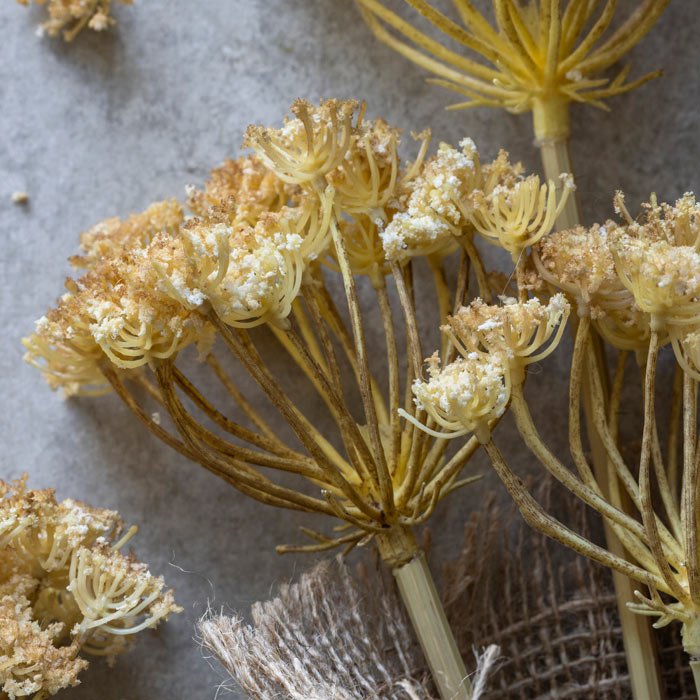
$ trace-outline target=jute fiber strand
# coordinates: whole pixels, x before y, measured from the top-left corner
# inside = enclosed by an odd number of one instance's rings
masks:
[[[533,698],[575,698],[601,700],[630,698],[632,691],[625,656],[614,586],[605,569],[564,549],[527,526],[511,507],[498,505],[494,495],[481,512],[474,514],[465,529],[463,550],[458,558],[443,565],[445,610],[462,652],[469,651],[477,640],[479,645],[497,644],[501,650],[501,664],[490,677],[484,700],[521,700]],[[688,700],[696,698],[692,674],[685,659],[678,627],[671,625],[653,633],[652,641],[659,654],[660,677],[667,698]],[[598,523],[592,524],[581,504],[568,494],[546,483],[537,498],[549,509],[574,523],[578,531],[598,540],[603,534]],[[440,564],[430,561],[436,569]]]
[[[430,700],[435,697],[431,689],[427,667],[391,581],[363,570],[354,575],[340,558],[322,562],[292,585],[284,585],[273,600],[254,604],[252,611],[253,625],[247,625],[241,617],[220,615],[205,618],[199,626],[203,647],[221,663],[233,682],[255,700],[283,697],[295,700],[359,700],[364,698],[382,700]],[[472,678],[475,698],[482,697],[487,677],[498,659],[498,648],[492,647],[485,651]],[[368,581],[373,581],[374,590],[368,595]],[[376,589],[377,578],[383,583]]]

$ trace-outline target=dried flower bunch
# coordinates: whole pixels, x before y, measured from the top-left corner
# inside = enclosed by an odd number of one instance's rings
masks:
[[[429,81],[465,95],[469,99],[451,107],[455,109],[479,106],[499,107],[511,112],[532,112],[535,139],[540,150],[545,176],[555,181],[561,172],[573,173],[569,160],[570,104],[585,102],[606,110],[608,98],[630,91],[658,75],[658,71],[629,82],[629,65],[611,79],[606,73],[638,44],[661,16],[669,0],[635,0],[633,11],[623,15],[616,0],[567,0],[484,0],[481,5],[470,0],[454,0],[453,18],[442,13],[434,0],[404,0],[420,16],[416,24],[392,11],[380,0],[357,0],[363,16],[379,40],[438,77]],[[660,699],[662,682],[657,665],[648,662],[656,653],[650,630],[626,610],[626,603],[634,594],[631,580],[617,574],[614,579],[634,700]],[[605,481],[608,468],[606,450],[595,429],[590,392],[591,379],[583,379],[586,431],[590,437],[595,475]],[[572,229],[582,224],[576,198],[570,197],[557,221],[559,229]],[[606,528],[607,547],[620,553],[624,548],[610,528]],[[602,341],[594,334],[595,353],[602,353]],[[491,19],[476,8],[490,5]],[[418,27],[422,22],[433,30],[426,34]],[[586,374],[599,371],[597,366],[584,368]],[[450,43],[467,51],[452,50]],[[608,323],[607,332],[616,332]],[[597,381],[605,382],[600,374]]]
[[[449,456],[446,436],[436,433],[442,415],[428,410],[429,400],[413,403],[410,388],[422,375],[423,341],[415,309],[413,268],[422,257],[433,275],[436,303],[435,328],[468,300],[472,275],[482,297],[490,299],[489,282],[473,239],[476,231],[490,242],[506,245],[514,256],[547,234],[574,189],[570,177],[559,196],[554,183],[527,176],[502,153],[491,163],[482,165],[474,142],[465,138],[457,149],[444,143],[428,158],[429,133],[420,134],[417,159],[403,166],[398,157],[399,132],[382,120],[366,120],[363,105],[329,99],[316,107],[298,100],[283,128],[250,127],[245,142],[255,153],[219,167],[202,191],[190,190],[189,205],[194,215],[187,218],[175,203],[163,202],[123,222],[110,219],[82,236],[83,255],[72,260],[85,274],[67,283],[67,292],[25,341],[29,361],[40,368],[50,385],[71,394],[100,394],[111,386],[154,434],[246,494],[271,505],[324,514],[344,521],[333,536],[306,530],[316,543],[281,551],[347,548],[375,539],[385,560],[398,571],[422,560],[410,529],[429,518],[439,500],[474,477],[460,480],[460,473],[480,443],[475,436]],[[508,395],[501,369],[482,353],[466,353],[459,386],[473,393],[460,414],[478,434],[493,424],[505,407]],[[334,421],[335,435],[318,429],[305,414],[309,396],[294,398],[265,360],[261,348],[270,342],[270,333],[294,361]],[[214,404],[196,384],[185,363],[192,345],[238,408],[234,413]],[[245,371],[293,429],[297,441],[287,442],[271,428],[239,381]],[[380,381],[365,340],[370,322],[383,329],[388,382]],[[445,266],[449,254],[460,258],[455,290],[448,284]],[[456,692],[466,673],[455,667],[443,691]],[[175,431],[153,418],[153,408],[170,416]],[[302,477],[297,487],[274,476],[281,472]],[[437,392],[446,391],[438,366],[433,366]],[[336,302],[337,277],[341,281],[343,304]],[[456,348],[446,348],[445,362],[451,362]],[[354,411],[353,396],[359,397],[361,411]]]
[[[700,563],[697,491],[700,456],[697,441],[698,332],[700,321],[700,206],[689,193],[673,205],[660,204],[652,197],[639,221],[631,218],[619,193],[614,201],[625,222],[557,232],[542,238],[532,249],[532,262],[543,280],[555,292],[545,307],[536,297],[525,300],[504,299],[496,306],[477,301],[453,314],[442,329],[462,357],[432,372],[428,381],[417,380],[412,388],[417,401],[441,426],[443,436],[456,437],[474,431],[526,520],[540,531],[647,586],[650,594],[637,591],[638,602],[627,601],[633,611],[657,617],[656,627],[679,621],[683,627],[683,644],[695,672],[700,654]],[[508,401],[522,440],[550,474],[605,518],[625,548],[626,556],[603,549],[546,513],[508,466],[491,438],[490,423]],[[571,471],[546,447],[530,414],[524,394],[525,365],[548,355],[556,344],[571,304],[576,311],[576,328],[569,389],[569,442],[576,473]],[[634,463],[623,455],[619,441],[622,393],[631,354],[637,360],[644,404],[644,418],[640,451]],[[603,441],[609,466],[605,481],[600,481],[586,455],[580,422],[585,375],[591,380],[590,395],[596,432]],[[671,346],[676,363],[671,409],[657,409],[657,368],[663,346]],[[454,376],[464,371],[464,362],[487,362],[491,371],[478,392]],[[617,356],[614,374],[609,380],[606,362],[596,350],[595,337],[604,339],[609,353]],[[671,415],[665,451],[657,427],[659,418]],[[480,424],[474,425],[473,407],[484,416]],[[631,501],[634,514],[623,507],[624,499]],[[428,425],[423,428],[435,437],[438,433]],[[470,380],[480,375],[469,369]]]
[[[0,482],[0,697],[10,699],[29,697],[39,700],[80,682],[78,676],[89,664],[80,654],[104,656],[110,660],[128,649],[135,633],[147,628],[154,628],[171,614],[182,610],[175,605],[172,591],[166,590],[163,578],[151,576],[146,565],[120,551],[137,531],[132,527],[122,536],[122,523],[117,512],[93,508],[73,500],[57,502],[53,490],[27,491],[23,480],[12,484]]]
[[[85,27],[98,32],[105,31],[116,23],[115,19],[110,14],[112,0],[33,0],[37,5],[46,5],[49,19],[40,25],[39,32],[54,38],[61,35],[66,42],[72,41]],[[16,0],[23,5],[29,5],[31,0]],[[118,0],[124,4],[132,4],[133,0]]]

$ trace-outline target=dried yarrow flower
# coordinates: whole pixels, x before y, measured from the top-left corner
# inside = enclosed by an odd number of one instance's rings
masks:
[[[0,691],[10,699],[29,697],[39,700],[80,682],[78,676],[89,665],[80,653],[103,655],[112,658],[128,649],[132,635],[146,628],[152,628],[171,614],[182,610],[175,605],[172,591],[166,591],[163,579],[152,576],[145,565],[119,551],[136,532],[134,527],[121,537],[122,523],[117,512],[93,508],[71,499],[58,503],[52,490],[27,491],[22,480],[11,484],[0,481]]]
[[[62,35],[65,41],[70,42],[86,27],[98,32],[103,31],[117,23],[110,13],[112,0],[33,0],[37,5],[46,5],[49,19],[39,26],[40,34],[46,34],[51,37]],[[131,5],[134,0],[118,0],[123,4]],[[28,5],[31,0],[16,0],[23,5]]]

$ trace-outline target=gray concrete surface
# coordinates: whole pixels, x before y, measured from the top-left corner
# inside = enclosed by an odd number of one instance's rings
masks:
[[[133,7],[116,7],[119,28],[101,37],[86,32],[72,45],[34,37],[39,14],[7,0],[0,5],[0,328],[0,375],[2,383],[0,478],[10,478],[29,471],[32,486],[55,486],[61,497],[71,496],[121,511],[127,520],[141,525],[136,551],[174,586],[185,612],[155,634],[141,639],[137,649],[110,670],[97,661],[79,688],[62,695],[75,700],[213,699],[223,675],[208,665],[193,640],[193,623],[209,604],[244,610],[309,565],[310,557],[277,557],[273,545],[295,539],[297,525],[310,519],[262,508],[154,442],[113,397],[66,402],[48,391],[37,372],[23,364],[20,340],[59,292],[68,268],[65,258],[76,251],[78,233],[104,217],[137,211],[158,198],[181,194],[186,183],[201,183],[210,167],[237,151],[247,123],[279,121],[294,97],[365,97],[369,111],[409,130],[432,126],[437,138],[453,141],[470,134],[488,155],[502,145],[533,168],[538,166],[528,119],[487,110],[446,114],[451,95],[424,83],[422,72],[374,41],[351,2],[342,0],[137,0]],[[609,216],[612,191],[620,186],[633,204],[654,190],[667,199],[699,187],[700,13],[694,0],[674,0],[656,31],[632,54],[637,73],[662,66],[667,77],[611,104],[611,114],[584,107],[575,109],[573,155],[587,218]],[[565,442],[561,412],[566,356],[561,355],[537,378],[539,410],[549,420],[551,438],[561,448]],[[479,497],[479,490],[447,500],[436,516],[435,540],[446,552],[459,544],[462,523]],[[25,189],[32,199],[26,208],[11,204],[10,194]],[[525,468],[527,459],[511,440],[516,465]],[[501,441],[509,442],[508,426],[504,426]]]

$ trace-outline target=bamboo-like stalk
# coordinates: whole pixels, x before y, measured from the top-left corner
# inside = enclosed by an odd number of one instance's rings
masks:
[[[391,566],[398,588],[441,697],[446,700],[469,700],[472,696],[472,687],[463,661],[448,622],[423,552],[418,549],[413,534],[407,529],[394,529],[390,535],[377,535],[377,541],[382,558]]]
[[[614,570],[612,574],[625,651],[631,682],[634,700],[661,700],[663,696],[663,687],[656,648],[650,624],[648,620],[630,611],[626,604],[635,600],[635,585],[628,577]],[[535,131],[541,155],[545,177],[560,185],[559,174],[572,172],[568,142],[568,109],[563,111],[558,103],[549,104],[543,103],[535,113]],[[591,450],[594,474],[604,490],[608,481],[607,473],[610,467],[606,450],[594,424],[590,381],[582,381],[586,429]],[[577,196],[570,196],[557,221],[559,229],[572,228],[581,224],[581,215]],[[605,537],[608,550],[619,557],[626,557],[625,549],[606,518],[604,519]],[[593,350],[601,355],[598,366],[605,367],[602,345],[597,338]],[[607,376],[599,376],[604,388],[607,384]]]

